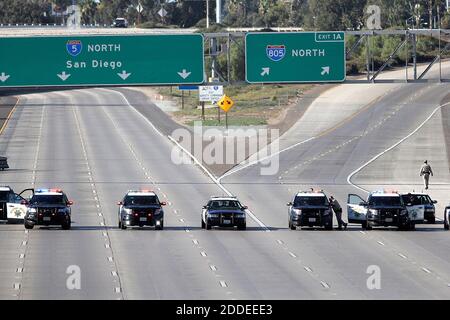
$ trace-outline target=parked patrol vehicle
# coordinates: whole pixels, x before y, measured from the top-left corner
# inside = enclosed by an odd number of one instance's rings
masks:
[[[66,194],[60,189],[37,189],[27,204],[28,206],[27,212],[25,216],[24,223],[26,229],[32,229],[37,225],[49,226],[60,225],[62,229],[67,230],[71,228],[71,206],[74,203],[68,199]]]
[[[118,224],[119,228],[124,230],[128,227],[137,226],[141,227],[148,226],[154,226],[156,230],[163,230],[164,226],[164,212],[162,206],[166,206],[166,202],[160,202],[156,193],[151,190],[130,190],[125,195],[122,201],[118,202],[119,207],[118,214],[119,223]]]
[[[222,197],[211,197],[206,206],[203,206],[201,217],[201,227],[208,230],[214,227],[237,227],[238,230],[246,230],[246,213],[245,211],[248,207],[241,204],[236,197],[228,196]]]
[[[416,223],[424,223],[435,224],[435,205],[437,202],[436,200],[432,200],[428,194],[411,192],[413,193],[402,194],[403,203],[404,202],[411,217],[412,216],[417,215]],[[422,217],[422,213],[424,219],[421,221],[418,220]]]
[[[444,228],[445,230],[449,230],[450,222],[450,205],[446,207],[444,211]]]
[[[296,230],[296,228],[305,226],[312,227],[318,226],[323,227],[327,230],[333,230],[333,214],[327,197],[322,190],[314,190],[312,191],[302,191],[296,194],[292,202],[287,203],[288,211],[289,228],[292,230]]]
[[[33,194],[33,189],[24,189],[20,194],[15,193],[11,187],[7,186],[0,186],[0,220],[4,221],[13,222],[20,222],[24,219],[26,212],[27,208],[26,204],[25,194],[29,193]]]
[[[424,207],[418,208],[409,212],[401,196],[397,191],[383,190],[370,192],[367,201],[355,194],[349,194],[347,203],[348,221],[351,223],[356,223],[361,224],[363,229],[371,230],[373,226],[395,226],[401,229],[415,229],[415,224],[424,220]]]

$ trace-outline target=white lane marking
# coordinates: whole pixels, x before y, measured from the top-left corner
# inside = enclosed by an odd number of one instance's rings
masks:
[[[101,234],[105,237],[108,237],[108,234],[105,232],[104,232]]]
[[[16,269],[17,274],[18,273],[22,273],[23,272],[23,268],[21,267],[20,267]]]
[[[102,217],[103,216],[102,213],[101,214],[99,211],[98,216]]]
[[[289,251],[289,255],[294,258],[298,257],[294,254],[295,253],[290,252]]]
[[[107,243],[106,242],[104,246],[106,246],[104,247],[108,249],[109,247],[110,249],[110,245]]]
[[[404,259],[407,259],[407,256],[403,255],[405,254],[399,253],[398,252],[398,256],[399,256]]]
[[[377,241],[378,244],[382,246],[386,246],[385,245],[382,241]]]
[[[115,287],[115,292],[117,293],[121,293],[121,287]]]
[[[312,269],[310,267],[306,266],[304,266],[304,268],[306,271],[311,273],[312,271]]]
[[[117,272],[115,271],[111,271],[111,274],[113,277],[117,277]]]
[[[182,218],[179,219],[180,222],[184,222],[185,220]]]
[[[204,257],[208,256],[207,255],[206,252],[203,251],[199,253]]]
[[[213,265],[210,265],[210,269],[213,271],[217,271],[217,267]]]
[[[13,285],[13,289],[18,290],[20,289],[21,285],[20,283],[14,283]]]
[[[358,231],[362,234],[366,234],[366,232],[364,231]]]
[[[328,285],[329,284],[323,281],[321,281],[321,285],[325,288],[328,289],[331,287]]]
[[[27,245],[27,241],[22,241],[22,246],[26,246]]]
[[[274,153],[260,159],[255,160],[234,170],[227,172],[218,178],[219,183],[224,177],[225,177],[240,171],[246,168],[251,166],[269,159],[282,153],[298,146],[306,143],[312,140],[316,139],[316,137],[312,137],[294,144],[284,149],[278,151]],[[266,149],[269,147],[267,146],[264,148]],[[258,151],[262,153],[263,150]]]
[[[352,177],[363,169],[383,155],[390,151],[402,143],[413,135],[418,131],[434,116],[437,111],[446,106],[450,105],[450,102],[439,106],[435,108],[431,114],[415,129],[410,133],[408,135],[401,139],[390,147],[383,151],[378,154],[358,168],[352,172],[351,172],[347,178],[347,183],[360,190],[366,193],[367,193],[371,192],[367,190],[359,186],[358,186],[351,181]]]
[[[220,281],[220,286],[223,287],[227,287],[227,283],[224,281]]]
[[[112,258],[111,256],[107,258],[109,262],[113,262],[113,256]]]
[[[199,243],[198,240],[194,239],[191,241],[196,245],[200,244]]]
[[[19,257],[19,259],[24,259],[25,258],[25,254],[20,254]]]
[[[281,240],[276,240],[277,243],[281,245],[285,243]]]
[[[432,272],[428,269],[424,267],[422,267],[421,270],[429,274]]]
[[[29,232],[29,230],[25,230],[25,232],[23,233],[28,234]]]
[[[173,138],[169,135],[168,138],[175,144],[193,160],[210,178],[215,184],[225,192],[228,196],[232,196],[232,193],[226,189],[214,175],[195,157],[187,150]],[[247,209],[246,211],[251,218],[262,227],[265,231],[270,232],[270,229],[254,215],[251,211]]]
[[[100,88],[100,90],[104,90],[117,93],[118,94],[123,98],[130,108],[131,108],[141,117],[157,132],[160,136],[164,136],[149,119],[148,119],[133,106],[132,106],[128,100],[125,96],[125,95],[118,91],[113,90],[109,89]]]
[[[189,233],[191,231],[187,228],[186,227],[185,232]]]

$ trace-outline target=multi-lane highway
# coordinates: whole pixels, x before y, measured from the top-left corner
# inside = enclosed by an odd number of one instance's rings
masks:
[[[21,95],[15,111],[0,139],[0,152],[7,155],[12,169],[0,174],[1,184],[11,186],[17,191],[29,187],[61,187],[75,203],[72,210],[73,229],[69,231],[52,228],[36,228],[27,232],[22,225],[0,225],[0,299],[237,299],[437,299],[450,298],[450,237],[441,224],[418,226],[415,232],[384,230],[363,231],[359,226],[350,226],[347,231],[291,230],[287,228],[287,203],[299,189],[318,187],[336,196],[344,206],[348,193],[366,194],[360,188],[370,190],[388,186],[404,191],[420,188],[419,167],[424,158],[430,160],[436,173],[430,194],[439,201],[438,216],[442,218],[442,210],[448,200],[449,172],[447,151],[448,111],[446,107],[432,112],[446,101],[449,86],[445,84],[400,84],[367,107],[354,111],[340,123],[305,136],[292,129],[281,139],[297,145],[280,153],[280,169],[276,175],[261,176],[259,163],[223,177],[221,186],[196,165],[177,165],[170,160],[174,144],[167,138],[171,133],[166,116],[150,105],[142,115],[132,93],[108,89],[86,89]],[[167,201],[164,231],[117,229],[117,202],[127,190],[144,187],[154,189],[163,201]],[[207,231],[200,228],[201,208],[211,195],[224,195],[224,189],[237,196],[251,211],[246,231],[217,230]],[[79,266],[81,273],[81,290],[69,290],[66,285],[69,266]],[[381,272],[381,289],[370,290],[367,285],[368,266],[378,266]],[[306,114],[293,128],[311,123],[311,115]],[[409,138],[394,146],[414,131]]]

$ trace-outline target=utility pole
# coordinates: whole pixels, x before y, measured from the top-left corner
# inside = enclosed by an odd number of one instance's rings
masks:
[[[208,30],[209,26],[209,0],[206,0],[206,27]]]

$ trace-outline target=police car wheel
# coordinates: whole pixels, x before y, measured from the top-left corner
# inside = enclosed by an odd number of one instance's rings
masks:
[[[426,221],[430,224],[435,224],[435,217],[432,217]]]
[[[410,223],[409,226],[409,230],[415,230],[416,228],[416,227],[415,223]]]
[[[246,224],[242,224],[244,225],[240,225],[236,228],[239,230],[246,230]]]
[[[205,229],[205,221],[204,223],[203,219],[201,219],[201,228],[204,229]]]
[[[329,224],[330,225],[325,225],[325,230],[333,230],[333,225]]]
[[[32,229],[35,227],[33,226],[35,225],[26,223],[24,224],[26,229]]]
[[[449,230],[450,229],[449,226],[450,228],[449,224],[450,223],[444,223],[444,228],[445,230]]]
[[[211,226],[212,227],[210,223],[207,222],[209,221],[206,221],[205,226],[207,230],[211,230]]]
[[[122,230],[126,230],[127,228],[127,226],[123,223],[121,223],[121,228]]]

